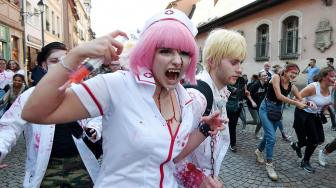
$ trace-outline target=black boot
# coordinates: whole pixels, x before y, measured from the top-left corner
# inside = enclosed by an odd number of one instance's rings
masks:
[[[297,142],[291,142],[291,144],[290,144],[292,148],[296,153],[298,157],[298,158],[302,158],[301,148],[299,148]]]

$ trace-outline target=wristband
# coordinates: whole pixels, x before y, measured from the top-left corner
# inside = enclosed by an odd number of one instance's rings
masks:
[[[199,127],[199,131],[206,137],[208,137],[210,135],[209,131],[211,130],[209,125],[207,124],[201,124]]]
[[[72,73],[76,71],[77,70],[73,69],[64,63],[64,57],[66,56],[62,56],[60,59],[59,63],[61,64],[63,68],[64,68],[70,73]]]

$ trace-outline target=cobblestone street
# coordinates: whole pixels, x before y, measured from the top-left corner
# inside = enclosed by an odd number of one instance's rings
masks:
[[[330,118],[328,123],[324,125],[326,140],[324,144],[316,149],[311,159],[311,165],[316,168],[315,174],[310,174],[299,167],[300,160],[297,157],[295,152],[291,149],[290,142],[282,140],[281,135],[279,130],[277,130],[277,140],[274,153],[274,162],[276,170],[279,176],[279,180],[277,182],[273,182],[268,178],[265,165],[257,164],[254,151],[261,140],[254,139],[254,133],[255,125],[247,125],[246,130],[242,130],[242,126],[238,125],[237,130],[237,153],[233,153],[229,151],[224,160],[221,173],[220,178],[224,183],[226,187],[290,187],[336,187],[336,183],[334,180],[336,173],[336,157],[335,152],[330,155],[328,166],[323,167],[318,164],[318,151],[336,136],[336,132],[331,130]],[[294,130],[292,127],[294,112],[294,107],[289,107],[284,112],[284,118],[283,122],[286,132],[291,136],[290,140],[296,141],[296,135]],[[248,109],[246,114],[249,115]]]
[[[246,129],[242,130],[241,125],[238,125],[237,130],[237,139],[238,153],[233,153],[229,151],[224,160],[221,173],[220,178],[224,183],[226,187],[312,187],[336,187],[336,183],[334,180],[336,173],[336,155],[334,152],[330,157],[329,163],[327,167],[322,167],[318,164],[317,157],[318,151],[322,146],[319,146],[315,152],[311,160],[312,166],[316,168],[315,174],[311,174],[303,170],[298,166],[299,162],[294,151],[290,147],[288,142],[282,140],[280,133],[278,133],[277,142],[275,147],[274,158],[276,169],[280,179],[276,182],[272,182],[267,176],[265,166],[256,163],[255,160],[254,151],[260,140],[256,140],[253,133],[255,126],[253,125],[247,125]],[[7,157],[4,162],[10,166],[5,169],[0,171],[0,188],[11,188],[22,187],[22,182],[24,174],[24,164],[25,150],[23,137],[22,136],[13,150]],[[287,133],[292,136],[290,140],[296,140],[295,132],[292,128],[293,116],[294,108],[285,109],[284,116],[284,123]],[[325,126],[326,141],[323,146],[334,138],[336,135],[336,131],[331,131],[329,122]],[[247,110],[248,117],[249,119],[249,114]]]

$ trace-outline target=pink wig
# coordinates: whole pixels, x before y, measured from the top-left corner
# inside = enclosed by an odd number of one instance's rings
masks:
[[[198,61],[198,50],[197,45],[194,38],[189,30],[183,24],[178,21],[172,20],[162,20],[157,22],[152,25],[141,35],[140,39],[132,50],[130,56],[130,67],[131,71],[135,74],[139,74],[139,69],[143,67],[152,70],[153,65],[153,61],[156,49],[161,48],[169,48],[189,52],[191,57],[191,61],[189,66],[186,71],[185,75],[185,79],[192,84],[196,84],[195,78],[197,59]]]

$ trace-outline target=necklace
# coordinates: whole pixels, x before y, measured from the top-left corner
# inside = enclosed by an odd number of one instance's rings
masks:
[[[162,89],[161,89],[158,95],[157,102],[158,107],[160,112],[164,118],[167,124],[173,131],[174,133],[176,129],[180,124],[180,121],[178,121],[177,114],[175,110],[174,104],[173,101],[172,93],[170,91],[169,94],[169,98],[173,112],[173,115],[169,118],[164,117],[164,115],[162,111],[161,104],[161,93]]]

